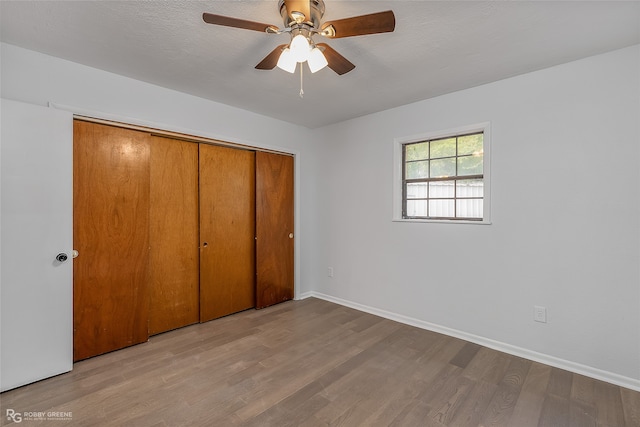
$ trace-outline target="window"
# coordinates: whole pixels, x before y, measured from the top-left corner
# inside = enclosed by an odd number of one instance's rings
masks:
[[[395,219],[410,220],[432,220],[488,222],[487,198],[488,194],[487,163],[486,149],[488,145],[488,124],[454,131],[415,138],[404,141],[396,141],[401,159],[400,166],[401,203],[398,210],[401,215],[394,214]]]

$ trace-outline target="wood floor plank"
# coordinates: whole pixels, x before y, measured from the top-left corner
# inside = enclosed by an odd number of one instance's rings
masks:
[[[311,348],[297,359],[290,359],[287,364],[274,368],[275,372],[270,382],[266,383],[269,387],[253,389],[246,398],[252,398],[251,402],[235,414],[245,421],[266,410],[264,408],[281,401],[307,384],[320,374],[326,372],[327,360],[335,362],[332,366],[336,366],[343,361],[360,353],[358,346],[349,345],[337,352],[331,358],[326,351],[326,345],[324,351],[316,348]],[[374,331],[379,340],[364,351],[370,353],[379,354],[394,341],[400,339],[398,335],[391,333],[398,329],[399,325],[389,321],[369,321],[366,328],[360,329],[363,336],[368,332]],[[334,345],[343,345],[348,344],[349,338],[340,340]],[[298,372],[291,378],[290,371]],[[260,382],[261,374],[255,376]],[[387,332],[379,334],[387,328]],[[368,375],[362,379],[370,379]]]
[[[337,407],[343,409],[323,411],[317,415],[328,423],[361,423],[380,407],[380,401],[385,401],[389,396],[389,390],[398,387],[396,375],[407,375],[407,359],[393,353],[393,344],[403,340],[403,333],[399,331],[372,346],[321,379],[324,386],[323,395],[333,402],[342,402]],[[348,406],[353,406],[355,401],[359,402],[356,408],[349,410]],[[333,377],[333,381],[329,382],[327,377]]]
[[[454,365],[462,368],[466,368],[469,362],[474,358],[477,353],[481,348],[481,346],[474,343],[466,343],[462,349],[451,359],[450,363]]]
[[[620,426],[625,425],[624,414],[624,410],[622,406],[622,400],[620,391],[620,387],[599,381],[595,383],[595,396],[596,400],[595,404],[599,421],[606,426]]]
[[[475,380],[489,382],[497,385],[503,378],[509,363],[509,356],[503,353],[482,347],[464,370],[463,375]]]
[[[438,338],[431,347],[420,356],[420,358],[428,363],[437,362],[447,363],[466,345],[465,341],[439,335]]]
[[[627,426],[636,427],[640,427],[640,393],[625,388],[621,388],[620,391],[623,404],[624,419]]]
[[[531,368],[532,362],[518,357],[510,357],[509,365],[500,383],[501,384],[514,387],[520,390],[523,386]]]
[[[572,400],[587,406],[595,406],[595,386],[596,380],[581,375],[575,374],[573,376],[572,387],[571,391],[570,396]]]
[[[314,298],[292,301],[261,310],[250,310],[227,317],[154,336],[146,343],[78,362],[72,372],[2,393],[0,397],[0,413],[5,414],[7,409],[18,411],[69,411],[74,415],[70,425],[87,426],[296,426],[429,426],[436,427],[515,426],[640,427],[640,393],[502,353],[460,340],[395,322]],[[5,417],[0,417],[0,425],[14,425]],[[44,421],[24,425],[49,425]]]
[[[448,425],[450,421],[454,416],[458,409],[463,403],[474,386],[474,381],[461,375],[460,375],[449,378],[450,379],[440,392],[437,397],[430,402],[430,406],[433,408],[428,415],[436,421],[445,425]]]
[[[501,383],[494,393],[493,397],[486,410],[480,424],[484,426],[502,426],[507,425],[515,408],[520,392],[520,388],[510,384]]]
[[[596,415],[593,407],[586,406],[580,403],[575,401],[571,401],[569,411],[569,427],[597,427],[596,419]]]
[[[555,395],[559,397],[566,398],[570,397],[572,388],[573,374],[567,371],[557,368],[552,368],[548,386],[547,393]]]
[[[521,358],[515,357],[509,357],[510,361],[502,379],[499,383],[497,388],[493,394],[493,398],[489,403],[480,424],[484,426],[492,426],[507,425],[514,411],[520,393],[531,366],[531,362]]]
[[[469,393],[466,400],[453,415],[448,425],[450,427],[464,427],[480,425],[480,421],[489,406],[498,387],[497,385],[480,381],[482,382],[476,382],[474,387]]]
[[[537,426],[545,398],[545,394],[548,387],[549,380],[551,373],[551,367],[534,362],[532,362],[526,378],[524,382],[519,396],[510,419],[510,423],[515,426],[528,427]]]
[[[597,413],[595,393],[595,386],[596,380],[577,374],[573,374],[570,409],[570,422],[571,426],[579,427],[583,426],[587,427],[596,425]]]
[[[433,361],[425,365],[425,360],[421,357],[431,349],[438,338],[436,334],[428,335],[421,334],[419,329],[414,328],[398,343],[406,347],[394,348],[394,353],[402,357],[404,364],[387,376],[383,389],[385,396],[382,405],[378,401],[368,418],[364,420],[363,425],[376,425],[385,426],[391,424],[407,407],[411,405],[426,388],[428,383],[447,365],[443,363]]]
[[[412,426],[437,427],[444,427],[447,425],[441,423],[433,418],[428,416],[432,409],[426,402],[419,400],[407,406],[404,411],[400,414],[389,424],[391,427]]]
[[[547,389],[551,374],[552,367],[535,362],[532,362],[527,376],[523,385],[523,391],[525,391],[534,394],[544,394]]]
[[[544,401],[538,423],[538,427],[564,427],[569,425],[569,414],[570,402],[568,398],[564,398],[554,394],[547,394]]]
[[[402,382],[401,387],[395,384],[390,386],[386,389],[387,393],[386,397],[382,400],[366,419],[364,420],[363,425],[376,426],[388,426],[409,406],[414,402],[416,397],[425,386],[425,382],[414,380],[410,381],[402,380],[407,377],[400,372],[396,378],[395,374],[396,382]],[[415,369],[411,365],[408,369]]]
[[[545,399],[545,395],[543,394],[532,393],[527,391],[521,390],[520,394],[515,406],[509,422],[511,425],[521,427],[533,427],[538,426],[540,417]]]

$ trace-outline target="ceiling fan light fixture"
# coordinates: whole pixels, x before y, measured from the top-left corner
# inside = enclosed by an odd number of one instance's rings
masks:
[[[289,48],[285,48],[282,52],[279,58],[277,63],[277,67],[285,71],[293,74],[296,68],[297,62]]]
[[[289,46],[291,52],[296,61],[301,63],[307,61],[311,50],[308,39],[302,34],[297,34],[292,40]]]
[[[314,73],[327,66],[328,62],[326,58],[320,49],[316,47],[314,47],[309,54],[308,63],[309,68],[312,73]]]
[[[313,74],[326,66],[339,75],[347,74],[356,66],[325,43],[314,44],[313,36],[321,36],[329,38],[342,38],[392,32],[395,31],[395,14],[390,10],[326,22],[322,21],[325,10],[325,0],[278,0],[278,7],[285,26],[281,29],[274,25],[205,12],[202,16],[204,23],[249,30],[270,34],[290,34],[290,43],[277,46],[254,67],[259,70],[271,70],[277,67],[290,73],[295,73],[298,63],[308,62],[310,70]],[[301,64],[300,71],[301,82],[304,68]]]

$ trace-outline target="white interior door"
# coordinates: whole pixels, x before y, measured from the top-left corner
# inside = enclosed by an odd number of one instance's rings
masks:
[[[71,370],[73,353],[72,214],[72,197],[73,119],[71,113],[44,107],[2,99],[0,114],[1,124],[0,153],[1,204],[0,289],[0,390],[4,391]],[[62,262],[55,260],[59,253],[67,254],[68,259]]]

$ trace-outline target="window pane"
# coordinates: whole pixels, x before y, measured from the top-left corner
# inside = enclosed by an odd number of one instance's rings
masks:
[[[478,155],[468,156],[458,158],[458,176],[475,175],[479,175],[483,173],[483,155],[482,154]]]
[[[478,134],[463,136],[458,138],[458,155],[479,154],[483,152],[483,133]]]
[[[462,198],[465,197],[483,197],[483,188],[484,184],[482,179],[476,179],[474,180],[458,180],[456,184],[457,188],[456,197]]]
[[[429,200],[429,217],[454,217],[454,200]]]
[[[445,139],[432,141],[431,142],[430,158],[438,158],[456,156],[456,138],[449,138]]]
[[[427,217],[427,200],[407,200],[406,216],[411,217]]]
[[[445,219],[451,218],[483,220],[484,178],[484,134],[480,131],[470,135],[444,137],[435,139],[403,144],[403,159],[404,175],[403,179],[404,215],[411,218],[422,218]]]
[[[417,162],[412,162],[406,163],[406,179],[428,178],[428,173],[429,161],[419,161]]]
[[[429,198],[453,198],[455,194],[455,181],[438,181],[434,182],[429,182]]]
[[[431,160],[431,169],[430,176],[431,178],[442,177],[455,176],[456,172],[456,165],[455,158],[449,158],[445,159]]]
[[[476,218],[483,219],[483,203],[482,199],[456,199],[457,217],[462,218]]]
[[[429,143],[427,142],[420,143],[410,144],[405,145],[405,160],[408,161],[416,160],[427,159],[429,155]]]
[[[406,190],[406,199],[426,198],[428,197],[427,190],[427,183],[407,183]]]

